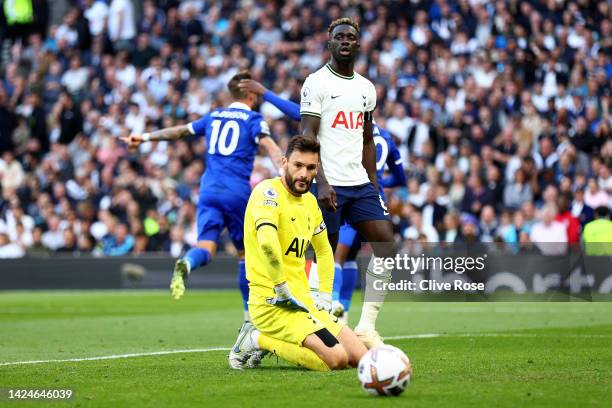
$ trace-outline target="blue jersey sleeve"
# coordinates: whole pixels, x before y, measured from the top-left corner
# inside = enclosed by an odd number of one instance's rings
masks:
[[[189,129],[192,134],[196,135],[201,136],[206,134],[206,130],[208,126],[209,120],[209,116],[208,114],[203,117],[199,119],[188,124]]]
[[[264,93],[263,98],[268,102],[275,106],[287,116],[292,119],[296,121],[301,121],[300,108],[298,104],[293,102],[289,100],[285,100],[269,90]]]
[[[387,157],[386,163],[391,174],[381,180],[383,187],[388,188],[406,185],[406,177],[400,153],[393,139],[389,133],[383,129],[380,129],[381,133],[386,140],[389,148],[389,153]]]
[[[255,141],[257,144],[260,137],[271,136],[269,125],[267,123],[260,114],[256,113],[249,120],[248,124],[251,136]]]

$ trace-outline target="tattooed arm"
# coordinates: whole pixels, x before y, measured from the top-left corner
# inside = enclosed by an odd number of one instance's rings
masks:
[[[181,138],[194,134],[189,124],[172,127],[163,129],[149,133],[139,134],[132,134],[126,137],[122,137],[119,139],[127,144],[129,148],[137,148],[141,143],[149,141],[160,141],[164,140],[171,141],[175,141]]]

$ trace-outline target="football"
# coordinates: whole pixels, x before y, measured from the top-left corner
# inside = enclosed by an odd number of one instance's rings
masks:
[[[362,387],[365,391],[372,395],[387,396],[385,395],[399,396],[409,385],[412,369],[409,359],[403,351],[398,348],[388,345],[385,345],[369,350],[361,359],[358,366],[358,377]]]

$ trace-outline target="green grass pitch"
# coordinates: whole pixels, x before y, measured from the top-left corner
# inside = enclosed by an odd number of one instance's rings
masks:
[[[401,397],[376,398],[366,395],[359,387],[355,370],[325,373],[315,373],[292,367],[274,357],[266,358],[260,369],[238,372],[228,369],[227,351],[210,349],[232,347],[242,316],[238,291],[191,291],[176,302],[165,291],[93,292],[0,292],[0,388],[70,388],[75,390],[76,399],[66,402],[0,402],[3,406],[154,407],[277,407],[323,406],[336,407],[362,407],[395,406],[430,407],[609,406],[612,393],[612,303],[567,302],[561,303],[386,303],[379,319],[379,328],[390,344],[402,348],[413,362],[414,372],[410,386]],[[38,360],[64,360],[113,356],[112,358],[95,360],[24,363]],[[353,325],[358,317],[360,305],[356,302],[350,318]],[[140,355],[173,350],[179,352],[172,354]],[[130,352],[138,356],[118,358]]]

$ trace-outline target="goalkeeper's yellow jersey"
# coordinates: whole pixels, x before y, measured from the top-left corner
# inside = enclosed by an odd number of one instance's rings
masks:
[[[244,235],[246,274],[250,286],[249,304],[260,304],[265,303],[265,297],[275,297],[274,284],[265,266],[264,257],[257,238],[257,229],[267,225],[276,229],[281,248],[281,268],[284,273],[292,294],[302,301],[307,301],[310,297],[310,291],[307,277],[305,271],[305,254],[314,236],[322,233],[326,228],[316,199],[312,193],[308,192],[298,197],[290,193],[282,183],[279,177],[263,181],[254,188],[249,199],[245,214]]]

